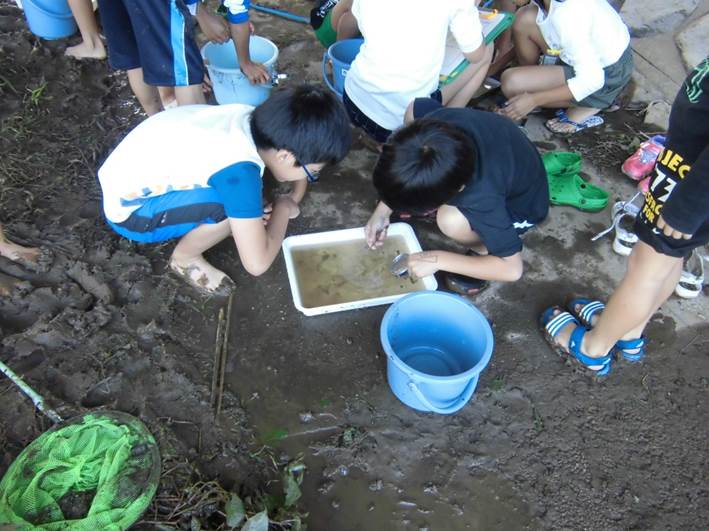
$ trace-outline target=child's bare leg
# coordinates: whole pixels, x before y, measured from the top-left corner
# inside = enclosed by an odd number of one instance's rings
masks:
[[[525,93],[533,93],[552,89],[560,87],[566,84],[566,80],[564,70],[561,66],[549,65],[536,65],[534,66],[523,66],[511,68],[505,71],[501,76],[502,90],[505,96],[509,98]],[[554,102],[548,105],[550,107],[569,107],[573,102],[567,101],[565,102]]]
[[[0,226],[0,255],[10,260],[18,262],[36,263],[38,261],[40,254],[40,249],[25,247],[10,241],[5,237],[1,224]]]
[[[216,224],[203,224],[195,228],[180,239],[173,252],[169,266],[179,274],[189,278],[191,282],[208,291],[216,291],[224,281],[232,282],[227,275],[207,262],[203,257],[203,253],[229,236],[231,232],[228,219]]]
[[[444,205],[438,209],[436,221],[438,226],[442,233],[455,241],[472,249],[481,254],[487,254],[487,250],[483,244],[478,234],[472,230],[468,221],[458,208],[448,205]]]
[[[163,110],[157,87],[149,85],[144,82],[142,68],[135,68],[127,71],[129,83],[136,97],[147,115],[151,116]]]
[[[178,105],[205,104],[206,102],[202,88],[202,84],[201,83],[197,85],[181,86],[175,87],[175,95]]]
[[[466,107],[468,103],[485,79],[489,67],[492,60],[494,48],[491,44],[485,47],[485,53],[482,59],[476,63],[472,63],[451,83],[445,86],[441,89],[443,104],[448,107]]]
[[[70,8],[79,28],[82,38],[82,43],[67,48],[64,54],[80,59],[86,58],[103,59],[106,57],[106,52],[105,47],[99,33],[97,24],[91,0],[68,0]]]
[[[514,22],[512,28],[512,38],[514,43],[515,51],[518,63],[523,66],[538,64],[540,55],[545,52],[548,46],[537,25],[536,20],[538,8],[535,4],[530,2],[528,5],[517,10]]]
[[[158,91],[162,106],[165,109],[173,107],[178,105],[175,94],[175,88],[171,86],[158,86]]]
[[[351,8],[352,2],[341,1],[332,9],[331,18],[332,27],[337,31],[337,41],[356,37],[359,33],[357,21],[351,12]]]
[[[621,283],[610,298],[606,307],[591,331],[587,333],[581,346],[582,353],[592,357],[605,356],[619,339],[635,339],[641,336],[647,323],[657,310],[671,295],[680,277],[682,269],[682,259],[668,256],[657,252],[644,242],[638,242],[635,246],[628,263],[628,269]],[[567,346],[574,326],[567,325],[556,338],[561,345]]]

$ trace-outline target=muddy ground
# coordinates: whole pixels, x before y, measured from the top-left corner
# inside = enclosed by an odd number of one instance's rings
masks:
[[[709,331],[706,293],[695,301],[670,300],[648,326],[649,356],[640,365],[617,364],[611,376],[601,381],[575,369],[548,349],[535,324],[542,309],[576,295],[607,297],[622,275],[625,260],[611,252],[610,240],[588,241],[609,221],[608,211],[591,215],[555,206],[548,221],[526,237],[526,278],[513,285],[497,284],[474,300],[493,324],[496,341],[492,362],[481,378],[474,400],[454,417],[420,414],[400,404],[389,390],[377,331],[385,307],[305,318],[294,308],[282,259],[256,281],[240,267],[233,245],[222,244],[207,257],[237,281],[223,412],[214,420],[209,404],[216,317],[224,299],[204,299],[164,273],[171,244],[143,248],[115,235],[102,220],[96,169],[124,134],[143,119],[121,73],[112,73],[105,62],[76,62],[63,57],[66,41],[41,42],[28,33],[19,11],[7,0],[0,0],[0,217],[12,239],[48,250],[42,269],[32,272],[0,258],[0,272],[22,280],[11,295],[0,299],[0,358],[18,372],[65,417],[97,408],[119,409],[143,419],[158,439],[164,459],[161,495],[139,527],[149,529],[168,524],[189,526],[193,515],[206,528],[218,528],[222,517],[204,505],[169,518],[169,507],[199,481],[212,481],[243,496],[280,489],[278,467],[302,454],[307,468],[299,507],[312,530],[701,529],[709,519],[706,401],[709,389]],[[290,234],[363,226],[376,199],[369,178],[376,157],[357,143],[344,163],[325,172],[320,183],[311,188]],[[643,130],[636,114],[616,113],[605,128],[572,139],[572,147],[585,153],[585,174],[620,198],[633,194],[633,187],[620,174],[619,165]],[[294,81],[319,82],[322,51],[306,27],[255,13],[256,28],[280,47],[279,67]],[[6,379],[0,382],[0,474],[27,444],[50,425]],[[543,150],[566,145],[545,132],[537,116],[527,125],[531,136]],[[430,224],[413,224],[425,248],[448,246]],[[306,2],[280,2],[304,14]]]

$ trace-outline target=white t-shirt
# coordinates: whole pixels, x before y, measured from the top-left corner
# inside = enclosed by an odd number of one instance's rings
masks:
[[[415,98],[428,96],[437,89],[449,29],[463,52],[468,53],[475,51],[483,42],[481,25],[477,8],[474,0],[438,0],[434,2],[419,0],[354,0],[352,10],[365,41],[345,78],[345,91],[354,104],[369,118],[384,128],[392,130],[402,125],[407,106]]]
[[[110,155],[98,171],[98,177],[102,188],[105,214],[108,220],[117,223],[124,221],[149,198],[159,196],[169,192],[207,187],[209,179],[217,172],[240,162],[251,162],[258,166],[262,176],[264,164],[257,151],[250,132],[250,117],[254,107],[238,104],[217,106],[203,105],[182,106],[161,112],[147,119],[130,132]]]
[[[576,101],[580,101],[603,87],[605,80],[603,69],[617,62],[630,43],[630,33],[620,16],[606,0],[568,0],[562,1],[552,0],[549,12],[546,16],[541,9],[538,10],[537,23],[546,42],[551,49],[559,50],[561,60],[575,68],[575,76],[567,81],[568,86]]]

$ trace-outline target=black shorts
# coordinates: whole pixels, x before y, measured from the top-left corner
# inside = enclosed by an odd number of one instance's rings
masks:
[[[183,0],[99,0],[101,18],[108,45],[109,62],[113,68],[120,70],[143,69],[143,79],[147,84],[157,86],[185,86],[201,84],[203,80],[203,62],[193,34],[193,25],[192,18]]]
[[[634,230],[640,240],[650,246],[659,253],[674,257],[688,257],[694,249],[709,243],[709,216],[690,239],[677,239],[666,236],[656,225],[663,206],[673,192],[676,185],[681,179],[678,175],[659,163],[654,170],[654,175],[648,191],[645,197],[645,202],[635,222]],[[663,159],[661,154],[658,160]]]
[[[394,131],[382,127],[363,113],[349,97],[345,91],[343,91],[343,102],[348,115],[353,125],[357,126],[363,130],[371,137],[379,143],[385,143]],[[436,101],[440,104],[442,101],[442,95],[440,90],[437,90],[431,94],[430,98]]]

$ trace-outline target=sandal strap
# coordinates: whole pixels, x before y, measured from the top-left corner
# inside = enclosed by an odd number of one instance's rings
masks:
[[[563,327],[570,323],[579,324],[577,320],[571,313],[567,312],[561,312],[554,317],[546,323],[545,328],[547,332],[552,338],[556,337]]]
[[[583,338],[588,331],[585,327],[579,326],[572,332],[569,344],[569,350],[574,357],[585,366],[605,366],[600,370],[604,370],[606,366],[610,364],[612,355],[610,352],[604,356],[596,358],[587,356],[580,351]]]
[[[624,350],[628,350],[643,349],[645,345],[645,337],[644,336],[635,339],[625,340],[618,340],[615,345],[617,349]]]
[[[600,312],[605,308],[605,304],[599,301],[595,300],[596,301],[591,301],[584,305],[582,309],[579,313],[579,316],[582,322],[584,321],[590,323],[593,316]]]

